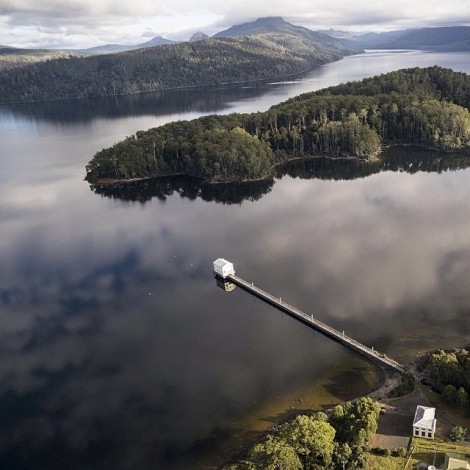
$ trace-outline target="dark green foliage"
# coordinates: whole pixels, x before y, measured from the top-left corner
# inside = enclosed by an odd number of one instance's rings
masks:
[[[338,442],[346,442],[362,446],[369,441],[376,431],[378,426],[378,420],[380,413],[380,408],[370,397],[363,397],[354,402],[349,402],[343,405],[337,405],[333,410],[331,421],[332,425],[336,430]]]
[[[415,384],[415,380],[414,376],[410,373],[406,373],[401,376],[400,380],[400,384],[392,390],[389,394],[390,398],[400,397],[408,394],[413,392]]]
[[[469,408],[470,374],[470,349],[456,349],[448,352],[440,350],[429,355],[425,362],[426,370],[432,378],[445,386],[444,394],[442,395],[444,400],[455,405],[464,410]]]
[[[214,116],[191,121],[181,121],[144,132],[140,132],[108,149],[98,152],[87,167],[87,178],[90,182],[105,178],[126,179],[173,174],[184,174],[203,178],[213,182],[222,181],[243,181],[262,178],[269,174],[274,160],[274,155],[268,144],[239,127],[240,119],[235,115],[218,119]]]
[[[392,455],[392,451],[390,449],[386,448],[385,448],[376,447],[372,449],[372,452],[377,455],[389,457]]]
[[[138,133],[113,147],[97,153],[87,167],[87,180],[92,183],[104,178],[125,179],[178,173],[199,177],[212,181],[238,181],[259,179],[271,175],[272,165],[298,157],[324,156],[337,157],[352,156],[366,159],[379,152],[382,144],[418,144],[446,150],[464,150],[470,148],[470,112],[459,104],[469,102],[470,89],[468,76],[436,67],[424,69],[413,69],[390,73],[383,76],[299,96],[273,107],[262,113],[210,116],[190,121],[172,123],[161,127]],[[449,82],[456,84],[454,97]],[[442,95],[447,100],[457,100],[458,105],[441,99]]]

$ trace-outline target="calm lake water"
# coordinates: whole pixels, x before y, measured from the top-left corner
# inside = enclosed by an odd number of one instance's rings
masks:
[[[125,193],[95,194],[84,180],[85,166],[96,151],[142,129],[210,113],[248,112],[260,110],[304,92],[405,67],[439,65],[470,73],[470,54],[435,54],[381,51],[346,58],[291,81],[260,83],[249,86],[146,94],[101,100],[0,106],[0,324],[0,463],[4,469],[97,469],[196,468],[220,465],[253,431],[269,425],[290,409],[332,404],[373,387],[379,377],[375,369],[346,350],[238,289],[228,294],[217,287],[212,275],[212,261],[219,256],[233,261],[239,275],[400,361],[410,361],[421,351],[438,346],[451,347],[467,344],[470,331],[470,173],[466,161],[411,149],[391,152],[382,167],[370,169],[356,165],[294,164],[271,184],[245,188],[200,189],[184,180],[160,182],[159,186],[127,189]]]

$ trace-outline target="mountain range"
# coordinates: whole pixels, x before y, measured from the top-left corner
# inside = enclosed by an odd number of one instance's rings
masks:
[[[150,40],[140,44],[132,45],[109,44],[85,49],[77,50],[72,51],[77,52],[87,55],[94,54],[107,54],[146,48],[164,45],[172,44],[176,44],[178,42],[166,39],[161,36],[156,36]]]
[[[337,47],[337,42],[331,42],[331,38],[338,40],[347,48],[358,49],[414,49],[440,51],[470,51],[470,26],[457,26],[398,30],[380,33],[371,32],[361,33],[338,31],[333,29],[314,31],[304,27],[293,25],[285,21],[280,17],[259,18],[255,21],[232,26],[226,30],[216,33],[212,38],[231,38],[264,34],[294,34],[309,41],[318,42],[324,45],[329,43]],[[148,41],[133,45],[109,44],[83,49],[69,49],[65,51],[74,55],[89,55],[110,54],[165,45],[182,43],[179,41],[173,41],[158,35]],[[190,37],[189,42],[195,42],[210,39],[208,35],[202,32],[197,32]],[[0,50],[4,53],[13,53],[20,50],[10,46],[0,45]],[[21,49],[23,55],[29,49]],[[34,48],[29,51],[39,51]]]
[[[357,35],[347,35],[341,32],[330,30],[326,32],[340,40],[349,47],[365,49],[416,49],[420,50],[445,52],[470,51],[470,27],[466,26],[452,26],[450,27],[441,27],[400,30],[382,33],[368,33]]]
[[[294,34],[314,42],[327,43],[329,38],[340,40],[346,47],[356,49],[415,49],[431,51],[470,51],[470,27],[466,26],[434,27],[399,30],[380,33],[371,32],[360,34],[331,30],[313,31],[307,28],[293,25],[285,21],[280,17],[269,17],[258,19],[252,22],[235,25],[212,36],[214,38],[222,38],[248,36],[270,33],[277,34]],[[112,44],[74,51],[84,54],[96,54],[111,53],[177,43],[161,36],[157,36],[149,41],[134,45],[122,45]],[[209,39],[208,35],[198,31],[188,40],[191,42]]]
[[[347,47],[340,41],[329,36],[287,23],[281,18],[263,18],[228,30],[216,37],[205,39],[200,35],[192,42],[151,46],[152,41],[139,49],[107,54],[92,54],[85,57],[69,57],[65,59],[41,62],[4,71],[0,76],[0,102],[82,98],[133,93],[146,91],[250,81],[265,79],[273,79],[306,71],[316,66],[337,60],[360,51]]]
[[[341,47],[337,40],[325,34],[313,31],[307,28],[290,24],[280,17],[267,17],[265,18],[260,18],[255,21],[232,26],[228,29],[215,34],[211,38],[235,38],[245,36],[252,36],[266,34],[281,34],[294,35],[305,39],[305,40],[326,45],[328,44],[333,47]],[[134,45],[127,45],[111,44],[84,49],[75,52],[79,52],[86,55],[93,54],[101,54],[114,53],[170,44],[177,44],[177,41],[171,41],[160,36],[156,37],[146,42]],[[211,37],[201,32],[192,35],[188,42],[194,42],[208,39]]]
[[[188,42],[175,43],[159,36],[135,46],[108,45],[95,48],[77,57],[77,52],[52,50],[29,50],[0,47],[0,102],[85,98],[158,90],[268,79],[273,79],[306,71],[316,66],[341,59],[345,56],[362,52],[363,48],[372,49],[389,48],[463,51],[470,50],[470,27],[427,28],[376,34],[348,35],[334,31],[316,32],[303,27],[290,24],[279,17],[270,17],[234,26],[209,38],[203,33],[197,33]],[[127,46],[130,50],[113,52]]]

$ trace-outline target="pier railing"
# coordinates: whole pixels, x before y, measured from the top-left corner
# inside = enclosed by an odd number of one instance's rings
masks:
[[[276,297],[234,274],[230,274],[224,278],[230,281],[280,310],[299,320],[320,332],[335,341],[340,343],[370,360],[382,366],[393,369],[401,373],[405,373],[405,368],[396,361],[363,344],[342,332],[341,332],[310,315],[283,301],[281,297]]]

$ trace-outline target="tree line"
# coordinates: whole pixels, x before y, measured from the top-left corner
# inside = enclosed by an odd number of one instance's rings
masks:
[[[470,79],[468,75],[437,67],[408,69],[299,96],[272,107],[268,111],[248,114],[232,114],[225,116],[208,116],[190,121],[179,121],[145,131],[140,131],[111,147],[98,152],[87,166],[86,180],[93,184],[102,179],[130,179],[172,174],[182,174],[199,177],[209,181],[243,181],[261,179],[271,175],[273,166],[293,159],[316,156],[372,158],[386,145],[401,144],[422,145],[442,150],[468,150],[470,146],[470,114],[466,104],[470,102]]]
[[[468,411],[470,407],[470,348],[463,348],[450,351],[438,350],[437,352],[429,354],[425,360],[424,366],[430,377],[446,387],[442,396],[444,400],[464,410]]]

